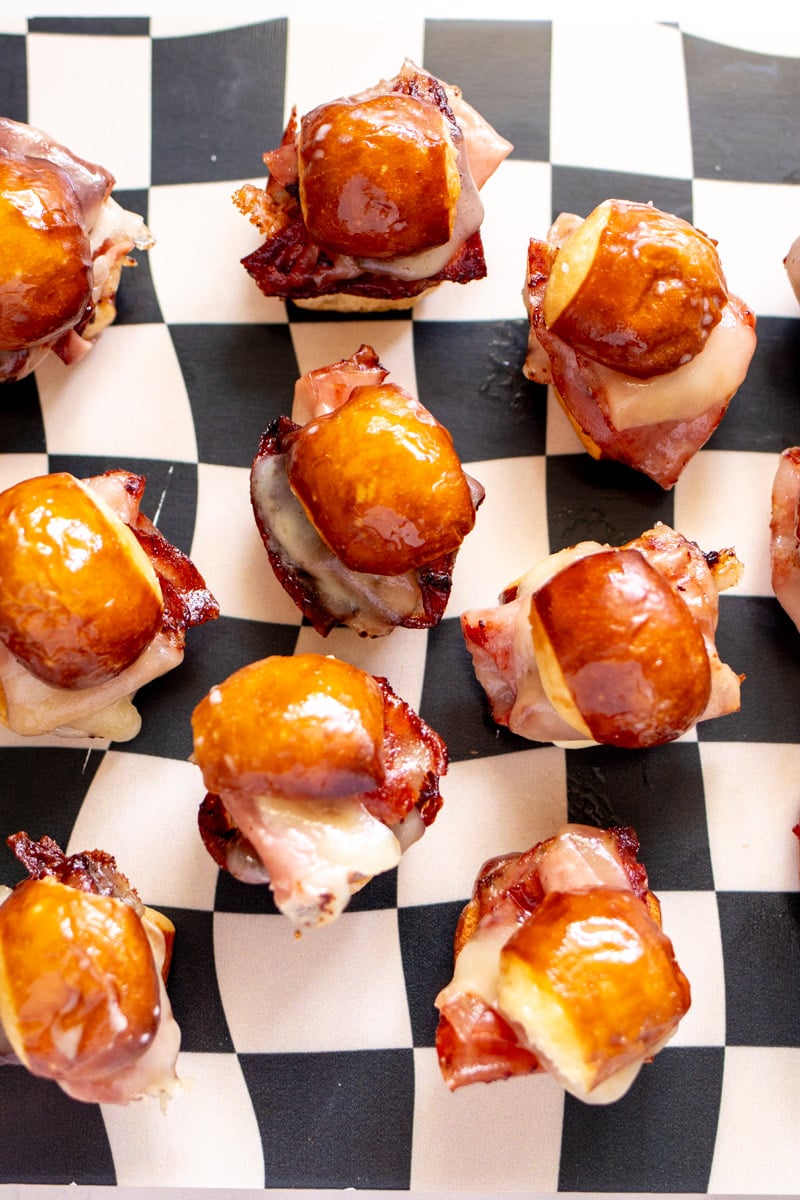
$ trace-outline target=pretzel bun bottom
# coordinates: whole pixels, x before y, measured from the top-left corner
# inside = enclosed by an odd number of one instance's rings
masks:
[[[20,350],[55,337],[75,325],[84,313],[91,296],[92,276],[92,254],[77,195],[64,172],[40,159],[26,158],[20,161],[0,154],[0,351]]]
[[[49,877],[21,882],[0,907],[0,1020],[19,1059],[35,1074],[55,1079],[79,1081],[119,1070],[143,1053],[154,1037],[160,1017],[159,978],[148,938],[134,909],[119,899],[81,891]]]
[[[0,637],[35,676],[56,687],[89,687],[114,677],[138,657],[160,626],[164,606],[160,586],[149,560],[130,529],[76,479],[64,472],[29,479],[0,493]]]
[[[673,371],[702,350],[729,297],[715,242],[684,220],[645,204],[610,199],[597,207],[563,242],[555,257],[544,295],[543,313],[546,326],[572,348],[609,367],[641,378]]]
[[[273,656],[244,667],[217,686],[198,704],[193,713],[194,760],[202,771],[205,785],[210,792],[241,791],[257,795],[277,790],[283,794],[337,797],[375,789],[383,780],[382,750],[384,723],[383,697],[376,681],[360,669],[334,658],[313,653],[290,656]]]
[[[707,706],[711,687],[710,666],[704,640],[691,612],[662,575],[635,549],[611,549],[582,557],[558,572],[532,595],[529,616],[533,642],[544,686],[556,710],[569,722],[596,741],[633,749],[673,740],[695,723]]]
[[[389,93],[360,100],[337,100],[323,105],[302,117],[299,138],[299,194],[305,224],[313,240],[331,252],[365,258],[399,257],[447,243],[452,232],[460,186],[456,155],[444,118],[436,106],[408,95]]]

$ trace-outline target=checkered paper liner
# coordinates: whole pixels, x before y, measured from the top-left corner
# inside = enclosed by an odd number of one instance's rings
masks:
[[[225,28],[143,19],[0,19],[0,113],[34,124],[116,174],[118,200],[145,215],[158,243],[122,281],[119,319],[78,367],[52,362],[0,394],[0,486],[53,469],[84,475],[122,465],[148,476],[144,509],[197,563],[222,605],[220,621],[191,632],[184,666],[139,693],[144,731],[124,746],[0,736],[0,831],[51,835],[72,851],[97,846],[113,852],[148,904],[166,911],[178,929],[169,991],[183,1032],[182,1093],[163,1114],[155,1102],[119,1108],[78,1104],[17,1066],[0,1069],[0,1183],[227,1188],[546,1192],[795,1192],[800,1178],[800,903],[794,825],[800,816],[800,637],[770,593],[768,554],[769,493],[780,450],[800,441],[800,315],[781,263],[800,226],[799,47],[734,44],[670,24],[591,26],[516,20],[429,20],[400,14],[392,23],[266,19]],[[674,1039],[619,1103],[597,1109],[572,1100],[546,1074],[448,1093],[436,1064],[434,997],[451,973],[453,927],[480,863],[490,855],[528,847],[567,820],[633,825],[679,959],[693,986],[693,1006]],[[297,937],[264,890],[219,875],[195,831],[203,781],[191,762],[190,711],[209,687],[254,658],[309,649],[333,653],[383,676],[447,739],[451,760],[440,818],[394,872],[371,883],[334,925]],[[286,115],[394,74],[405,55],[464,89],[466,96],[516,147],[484,191],[488,279],[463,288],[445,284],[409,314],[368,319],[319,316],[262,297],[238,263],[260,240],[229,200],[242,181],[263,182],[262,152],[278,144]],[[625,468],[589,459],[549,394],[521,377],[527,329],[521,298],[527,243],[562,209],[584,213],[609,195],[652,202],[691,220],[718,240],[729,283],[757,312],[759,344],[749,375],[720,427],[669,494]],[[401,631],[374,643],[337,629],[323,642],[274,581],[248,506],[248,469],[263,427],[288,409],[297,374],[351,353],[365,341],[451,430],[466,467],[488,494],[459,559],[447,618],[433,632]],[[463,608],[494,603],[501,588],[546,554],[580,539],[625,542],[661,519],[709,549],[734,545],[746,566],[741,585],[721,597],[721,657],[746,674],[741,713],[708,723],[671,745],[642,752],[534,746],[492,725],[456,619]],[[8,854],[2,876],[13,883],[21,874]],[[87,111],[85,80],[102,100]]]

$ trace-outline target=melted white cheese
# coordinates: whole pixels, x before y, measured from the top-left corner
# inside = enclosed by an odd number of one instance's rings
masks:
[[[276,549],[285,559],[311,578],[323,605],[332,616],[360,632],[375,636],[389,633],[398,624],[422,610],[420,587],[415,571],[393,576],[356,572],[347,568],[323,541],[289,486],[284,455],[263,455],[254,465],[251,477],[253,503],[267,525]]]
[[[354,890],[372,876],[392,869],[399,862],[402,851],[399,841],[391,829],[368,812],[357,795],[324,802],[305,797],[293,800],[275,795],[248,796],[242,793],[224,792],[221,798],[234,823],[255,849],[268,874],[276,905],[297,926],[311,926],[326,923],[336,918],[346,906]]]
[[[700,353],[676,370],[646,379],[636,379],[599,364],[592,365],[604,388],[611,422],[618,431],[665,421],[690,420],[733,395],[744,379],[756,345],[755,331],[739,319],[734,304],[725,305],[719,322],[712,331]]]

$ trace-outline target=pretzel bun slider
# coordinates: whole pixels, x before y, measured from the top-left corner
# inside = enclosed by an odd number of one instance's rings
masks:
[[[36,128],[0,116],[0,381],[13,381],[30,373],[52,349],[67,364],[81,359],[99,335],[116,317],[115,299],[123,266],[134,264],[128,253],[134,248],[147,249],[154,243],[140,216],[123,209],[111,196],[115,178],[104,168],[84,160]]]
[[[578,746],[599,743],[637,750],[677,739],[700,721],[739,710],[741,678],[720,660],[715,641],[719,610],[719,592],[737,583],[743,567],[732,549],[703,553],[696,544],[665,525],[659,524],[620,547],[585,541],[548,556],[502,592],[498,607],[465,611],[460,620],[478,679],[486,692],[495,721],[529,740]]]
[[[218,608],[193,564],[161,535],[139,510],[145,479],[124,471],[114,471],[83,481],[64,471],[24,480],[0,493],[0,689],[3,720],[18,733],[29,734],[71,729],[123,740],[138,731],[138,717],[128,698],[140,686],[181,662],[187,627],[218,615]]]
[[[241,261],[264,294],[292,300],[305,307],[366,310],[410,306],[420,294],[444,280],[465,283],[487,274],[480,232],[484,209],[478,191],[513,147],[462,100],[460,92],[406,61],[398,75],[364,91],[323,103],[299,119],[293,110],[280,147],[263,155],[270,174],[264,190],[245,184],[232,199],[266,237],[265,243]]]
[[[354,891],[375,874],[395,867],[402,853],[434,819],[440,805],[438,778],[446,770],[447,758],[443,741],[395,694],[386,681],[328,655],[273,656],[242,668],[208,693],[193,713],[194,762],[200,767],[208,794],[200,807],[199,824],[204,843],[219,866],[246,882],[269,882],[277,906],[297,925],[318,925],[338,916]]]
[[[75,1099],[123,1104],[146,1094],[168,1097],[176,1088],[175,1063],[180,1038],[164,989],[175,929],[166,917],[144,907],[110,855],[97,851],[66,857],[49,837],[34,843],[23,833],[8,840],[32,875],[15,887],[0,905],[0,1023],[17,1058],[31,1073],[55,1081]]]
[[[671,489],[686,464],[712,434],[746,375],[756,345],[755,314],[729,291],[715,241],[688,222],[651,205],[611,198],[595,208],[585,219],[563,212],[552,225],[545,240],[530,240],[525,295],[531,327],[524,373],[535,382],[550,385],[582,443],[593,457],[614,459],[648,475],[662,487]]]
[[[372,347],[362,346],[351,358],[308,373],[298,383],[293,411],[305,419],[302,424],[285,416],[273,422],[264,433],[251,470],[251,496],[255,518],[276,577],[323,637],[337,624],[346,625],[365,636],[386,636],[396,627],[427,628],[439,623],[449,597],[455,560],[463,540],[472,529],[485,490],[464,472],[449,431],[416,399],[395,383],[389,383]]]
[[[649,889],[646,870],[638,858],[639,842],[632,828],[601,829],[570,823],[529,850],[491,858],[478,872],[471,898],[461,913],[454,936],[454,976],[435,1001],[440,1014],[435,1043],[442,1074],[450,1089],[547,1070],[573,1095],[588,1103],[609,1103],[621,1097],[630,1087],[643,1064],[651,1060],[673,1034],[690,1005],[690,988],[661,925],[660,903]]]

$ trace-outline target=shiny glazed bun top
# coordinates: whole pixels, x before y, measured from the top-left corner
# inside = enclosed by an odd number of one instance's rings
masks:
[[[66,472],[28,479],[0,493],[0,640],[38,678],[56,687],[83,688],[100,684],[116,676],[136,659],[161,626],[163,607],[162,591],[152,565],[131,530],[92,491]]]
[[[20,883],[0,907],[0,1021],[20,1061],[35,1074],[72,1083],[90,1080],[122,1068],[141,1055],[154,1038],[160,1019],[159,977],[150,943],[139,916],[131,905],[112,896],[91,894],[49,876]]]
[[[313,240],[331,252],[365,258],[401,257],[447,243],[452,235],[460,189],[456,152],[446,118],[436,105],[403,93],[391,93],[363,98],[343,99],[322,105],[301,119],[298,152],[300,201],[306,226]]]
[[[675,739],[698,720],[708,704],[711,688],[711,671],[704,639],[690,608],[637,549],[613,548],[579,558],[554,575],[532,594],[529,617],[533,642],[545,689],[557,713],[597,742],[639,749]]]
[[[377,681],[361,670],[335,658],[311,653],[292,656],[272,656],[242,668],[218,686],[214,686],[193,712],[194,760],[202,771],[206,788],[211,792],[241,791],[256,794],[277,792],[293,795],[344,796],[373,789],[383,781],[382,747],[384,722],[384,702]]]
[[[14,157],[0,150],[0,351],[14,351],[53,339],[79,322],[88,307],[92,288],[92,252],[80,200],[65,169],[32,156]]]
[[[355,387],[347,401],[334,411],[313,419],[292,435],[287,467],[290,486],[322,538],[347,567],[358,571],[392,576],[413,570],[457,549],[475,523],[475,510],[470,487],[448,431],[417,400],[396,384]]]
[[[611,199],[602,203],[567,236],[557,252],[543,300],[545,324],[572,348],[613,369],[642,378],[673,371],[701,352],[729,297],[715,243],[685,220],[646,204]]]

